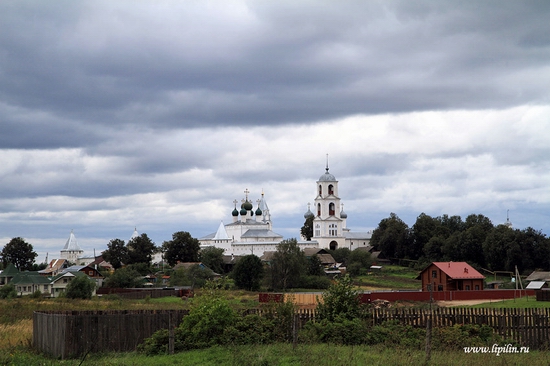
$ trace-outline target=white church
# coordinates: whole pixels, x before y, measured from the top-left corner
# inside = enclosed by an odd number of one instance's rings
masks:
[[[232,222],[228,224],[220,223],[217,231],[199,239],[202,248],[211,247],[223,248],[226,255],[241,255],[254,254],[261,257],[265,252],[276,251],[276,246],[283,240],[282,236],[274,232],[270,212],[263,192],[257,202],[256,210],[249,198],[249,193],[248,189],[244,191],[246,197],[241,200],[240,211],[237,207],[238,200],[233,201]],[[359,247],[368,247],[372,233],[351,232],[346,226],[347,215],[344,211],[338,195],[338,182],[329,170],[327,161],[326,171],[316,183],[316,196],[314,206],[315,214],[311,211],[310,204],[304,218],[314,216],[314,230],[312,240],[306,241],[304,237],[297,243],[300,248],[314,248],[331,249],[346,248],[353,250]]]

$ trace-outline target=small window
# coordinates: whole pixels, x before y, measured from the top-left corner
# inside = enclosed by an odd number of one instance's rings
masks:
[[[480,289],[479,285],[475,285],[475,290],[480,290]]]
[[[470,289],[470,285],[466,285],[465,288],[466,291],[469,291]]]
[[[437,270],[432,270],[432,278],[437,278]]]
[[[438,291],[443,291],[443,285],[438,285]]]
[[[426,288],[428,290],[426,291],[431,291],[432,289],[432,285],[430,284],[428,284]]]

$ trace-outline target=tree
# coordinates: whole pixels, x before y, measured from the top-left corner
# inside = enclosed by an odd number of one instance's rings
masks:
[[[139,236],[133,238],[127,243],[128,253],[128,264],[141,263],[145,263],[150,266],[152,260],[153,254],[156,253],[157,249],[154,242],[144,233]]]
[[[282,241],[277,247],[277,249],[273,256],[270,269],[271,271],[271,275],[272,285],[274,289],[282,289],[284,292],[288,288],[294,287],[299,281],[304,272],[305,272],[306,264],[304,253],[299,248],[296,239],[288,239]]]
[[[236,286],[239,288],[251,291],[259,290],[261,281],[264,274],[263,264],[258,256],[250,254],[243,257],[236,263],[233,269],[232,274]]]
[[[105,287],[114,288],[130,288],[139,287],[142,282],[142,277],[139,272],[134,269],[130,267],[118,268],[111,276],[109,276],[105,281]]]
[[[325,274],[321,261],[316,254],[312,256],[308,258],[307,259],[307,275],[310,276],[324,276]]]
[[[386,258],[404,258],[409,256],[409,245],[410,231],[406,223],[401,220],[395,213],[391,213],[389,218],[382,219],[377,228],[373,232],[370,243],[371,245],[379,250],[384,254]],[[413,258],[416,254],[412,253]]]
[[[362,271],[364,274],[370,266],[372,262],[370,257],[370,253],[364,250],[360,249],[356,249],[350,252],[347,264],[347,272],[352,276],[356,276],[361,275]]]
[[[172,240],[163,242],[162,249],[164,253],[164,260],[166,260],[170,266],[174,266],[179,262],[197,262],[199,259],[200,244],[198,240],[192,237],[190,233],[182,231],[172,234]]]
[[[125,245],[124,241],[120,239],[112,239],[107,245],[108,249],[102,252],[102,255],[105,261],[111,264],[115,270],[122,267],[123,264],[127,264],[129,259],[128,254],[128,249]]]
[[[0,299],[7,299],[16,298],[17,296],[17,292],[14,285],[10,283],[9,284],[1,286],[0,289]]]
[[[209,280],[213,279],[214,275],[212,270],[204,266],[198,264],[194,264],[186,268],[179,268],[171,273],[170,278],[170,286],[190,286],[194,289],[196,287],[201,287]]]
[[[5,245],[1,252],[2,260],[4,267],[9,263],[12,263],[15,267],[21,271],[29,270],[31,269],[35,259],[37,257],[37,253],[33,250],[33,246],[20,237],[11,238],[10,242]]]
[[[312,214],[306,217],[304,224],[300,230],[302,236],[308,241],[310,241],[313,236],[313,225],[314,215]]]
[[[340,318],[351,320],[359,316],[361,304],[358,291],[353,288],[352,279],[347,275],[339,278],[335,284],[331,285],[327,291],[323,293],[322,297],[323,301],[318,301],[317,308],[317,313],[320,320],[325,319],[329,321],[334,321]]]
[[[78,275],[70,281],[65,291],[66,297],[72,299],[91,299],[91,298],[96,286],[95,282],[86,275],[84,274],[82,275]]]
[[[208,247],[200,250],[199,255],[199,259],[202,263],[213,271],[219,274],[223,273],[223,258],[224,248]]]

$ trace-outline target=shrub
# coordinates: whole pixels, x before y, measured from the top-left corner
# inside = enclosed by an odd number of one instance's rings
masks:
[[[300,278],[300,280],[299,287],[307,289],[328,289],[332,283],[330,279],[324,275],[322,276],[316,276],[311,275],[307,276],[304,276]]]
[[[96,286],[95,282],[86,275],[79,275],[72,279],[68,285],[65,291],[66,297],[70,299],[89,299],[91,298]]]
[[[17,297],[17,292],[15,288],[12,284],[8,284],[1,287],[0,288],[0,299],[9,299]]]
[[[361,306],[358,292],[353,287],[352,279],[347,275],[344,276],[339,278],[336,283],[330,286],[322,295],[323,301],[318,303],[317,308],[318,317],[321,319],[328,319],[329,321],[333,321],[340,316],[350,320],[359,316],[361,312]]]
[[[324,319],[319,322],[308,322],[300,332],[300,341],[307,343],[324,343],[342,345],[357,345],[367,343],[369,330],[368,325],[365,321],[358,318],[350,319],[339,317],[332,321],[327,320],[329,319]]]

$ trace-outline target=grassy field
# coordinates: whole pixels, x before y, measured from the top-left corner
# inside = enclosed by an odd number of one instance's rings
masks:
[[[96,365],[100,366],[121,365],[210,365],[214,366],[223,365],[248,365],[252,366],[285,365],[309,365],[324,366],[353,365],[440,365],[444,366],[481,365],[489,366],[494,365],[514,365],[547,366],[550,362],[550,354],[546,352],[534,352],[518,354],[475,354],[458,351],[448,352],[432,352],[431,361],[426,363],[426,352],[419,350],[409,350],[362,346],[308,345],[300,345],[294,348],[288,343],[263,346],[215,347],[207,349],[191,351],[172,355],[149,357],[132,353],[87,355],[81,359],[67,360],[52,360],[42,356],[20,350],[13,350],[0,356],[0,364],[11,365]]]
[[[414,278],[419,275],[419,271],[410,268],[393,265],[385,265],[380,272],[373,272],[367,275],[361,276],[354,278],[354,284],[362,289],[370,290],[371,289],[387,290],[396,289],[406,289],[417,290],[421,288],[421,281]]]
[[[536,299],[533,295],[528,297],[525,297],[509,300],[494,301],[480,304],[476,305],[468,306],[474,308],[550,308],[550,302],[544,301],[536,301]]]

